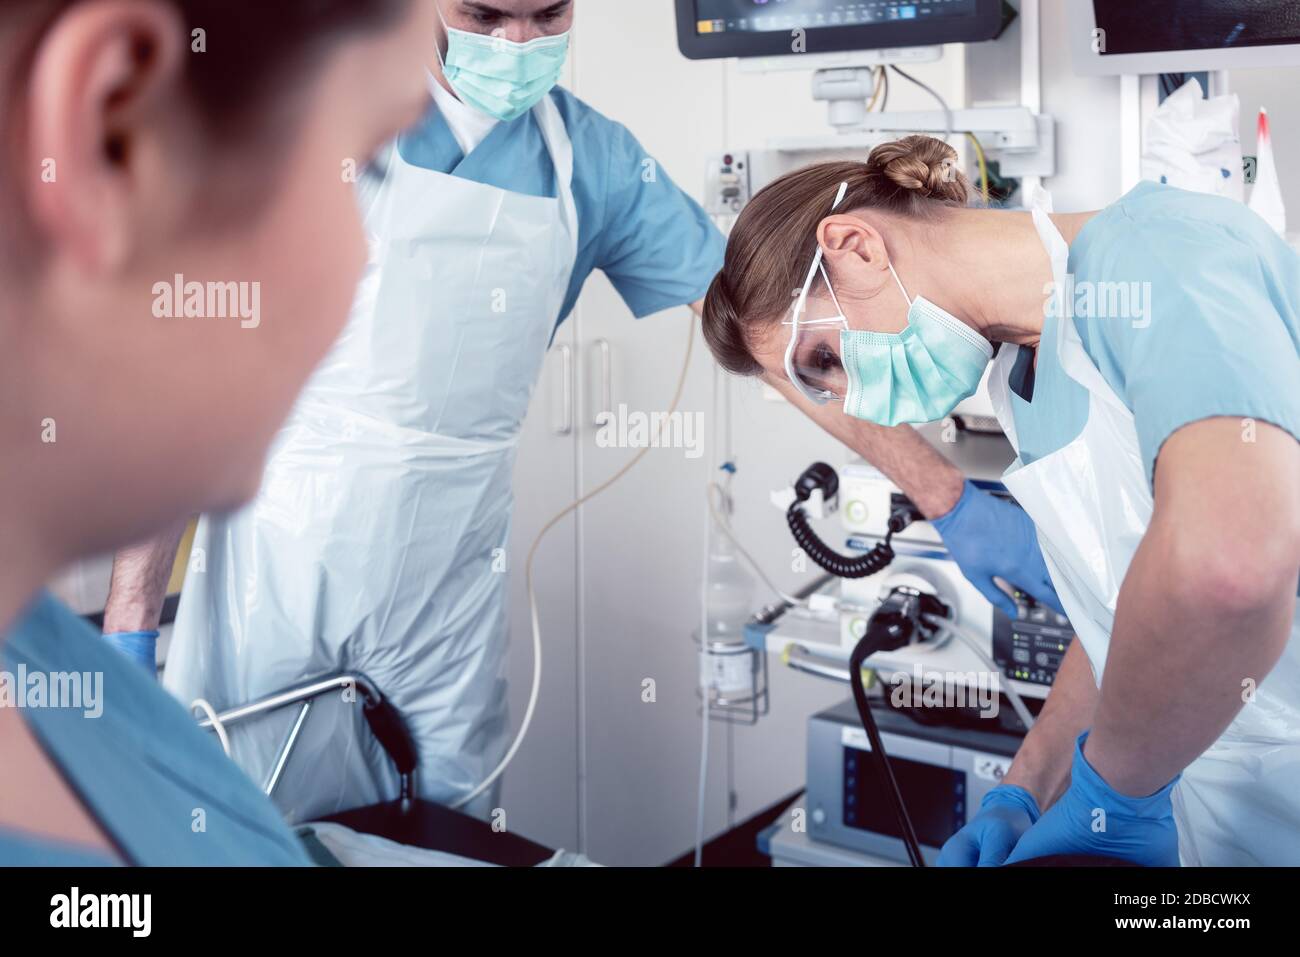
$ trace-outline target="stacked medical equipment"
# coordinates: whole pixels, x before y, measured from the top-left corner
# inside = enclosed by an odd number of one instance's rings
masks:
[[[851,683],[850,657],[868,635],[885,633],[864,662],[876,692],[869,705],[894,782],[889,781],[864,729],[862,711],[849,702],[814,715],[808,724],[806,830],[802,835],[780,826],[769,836],[769,853],[783,863],[828,862],[818,845],[829,844],[876,861],[907,861],[900,823],[891,812],[888,794],[896,785],[925,861],[932,863],[943,843],[977,811],[984,793],[1001,779],[1056,676],[1074,633],[1066,617],[1006,583],[1017,607],[1014,619],[994,607],[965,577],[935,530],[900,490],[873,467],[857,459],[836,470],[818,462],[801,474],[792,488],[773,493],[773,504],[786,511],[797,541],[814,563],[833,573],[807,600],[770,607],[746,629],[751,646],[778,654],[788,666],[812,675]],[[937,432],[952,441],[938,441],[988,493],[1011,499],[997,480],[1008,450],[1000,437],[963,432],[949,423]],[[838,549],[824,543],[812,524],[837,526]]]

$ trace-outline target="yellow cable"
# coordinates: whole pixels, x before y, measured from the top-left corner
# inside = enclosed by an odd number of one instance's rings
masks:
[[[881,95],[883,88],[883,83],[884,67],[877,67],[875,70],[875,84],[872,98],[867,105],[867,112],[873,111]]]
[[[985,153],[977,137],[968,130],[966,134],[975,148],[980,168],[981,190],[984,205],[988,206],[990,201],[988,168]]]

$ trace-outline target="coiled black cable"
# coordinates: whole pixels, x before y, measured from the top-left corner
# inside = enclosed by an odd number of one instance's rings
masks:
[[[822,569],[840,578],[856,579],[874,575],[889,565],[896,556],[891,544],[892,534],[901,531],[921,515],[911,502],[895,509],[888,520],[886,537],[870,551],[858,556],[845,556],[830,548],[813,530],[804,511],[804,503],[818,490],[828,502],[838,491],[838,475],[828,464],[817,462],[804,471],[796,481],[794,487],[795,499],[787,510],[787,523],[798,545]]]
[[[840,578],[855,579],[866,577],[881,571],[893,561],[895,554],[890,543],[893,533],[892,529],[887,532],[885,540],[864,554],[852,557],[842,555],[827,546],[811,527],[801,502],[795,501],[787,511],[787,522],[797,544],[819,567]]]

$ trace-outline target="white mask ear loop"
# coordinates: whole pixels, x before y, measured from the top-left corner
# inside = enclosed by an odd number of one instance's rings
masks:
[[[450,43],[450,28],[441,12],[439,1],[435,0],[434,5],[435,11],[443,28],[447,42]],[[435,51],[439,61],[440,66],[445,76],[446,65],[444,55],[439,46],[435,43]]]
[[[831,298],[836,308],[838,315],[833,319],[843,322],[846,328],[848,327],[847,318],[834,292],[828,275],[823,265],[819,261],[818,266]]]
[[[912,297],[910,297],[898,276],[891,262],[887,265],[891,273],[910,308],[913,303]]]
[[[797,327],[800,323],[800,316],[806,308],[807,301],[811,287],[812,280],[820,266],[821,252],[820,247],[817,252],[799,296],[795,303],[792,315],[792,324]]]

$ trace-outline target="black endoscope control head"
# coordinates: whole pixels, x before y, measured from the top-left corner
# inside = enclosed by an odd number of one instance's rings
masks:
[[[929,620],[930,617],[948,618],[951,610],[935,596],[910,586],[900,585],[893,587],[867,622],[867,634],[873,636],[872,646],[877,650],[893,650],[909,644],[915,635],[931,638],[937,629]]]

